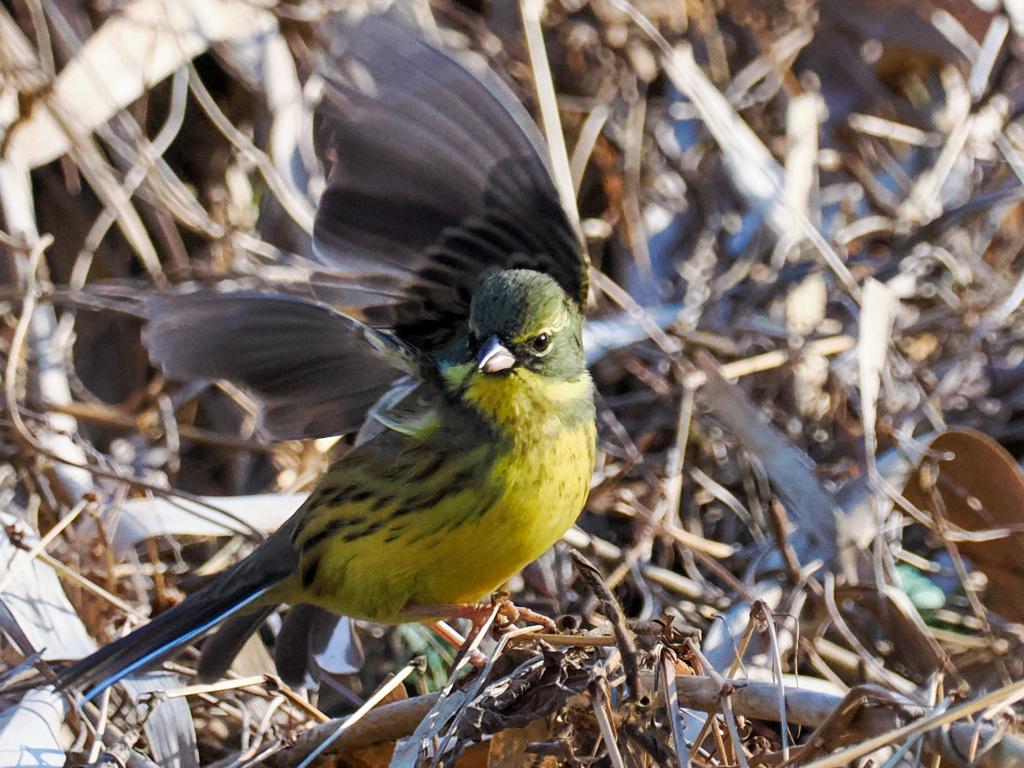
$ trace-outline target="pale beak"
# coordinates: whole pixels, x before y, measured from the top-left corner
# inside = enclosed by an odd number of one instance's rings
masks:
[[[478,369],[489,374],[493,374],[510,369],[516,362],[515,358],[509,350],[499,342],[497,336],[491,336],[484,343],[478,355],[477,360]]]

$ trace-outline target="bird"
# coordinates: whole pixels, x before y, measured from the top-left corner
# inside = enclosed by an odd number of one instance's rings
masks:
[[[220,624],[203,643],[197,672],[203,680],[222,676],[247,637],[282,603],[292,605],[278,640],[302,634],[312,610],[387,623],[445,617],[457,606],[480,602],[555,543],[576,520],[587,500],[597,450],[594,387],[586,366],[580,329],[587,299],[589,263],[583,244],[557,195],[544,142],[527,111],[496,73],[463,58],[389,15],[328,19],[321,30],[324,128],[334,159],[315,217],[308,295],[261,288],[224,289],[220,286],[152,295],[145,301],[143,338],[153,362],[171,379],[228,379],[248,389],[263,404],[261,427],[274,439],[358,433],[355,447],[322,474],[299,510],[250,554],[173,608],[60,672],[57,685],[90,699],[127,675],[151,667]]]

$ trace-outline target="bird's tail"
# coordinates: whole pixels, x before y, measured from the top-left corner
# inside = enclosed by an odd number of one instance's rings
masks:
[[[87,701],[126,676],[163,660],[232,614],[257,612],[266,616],[267,593],[279,582],[295,572],[294,558],[282,551],[282,537],[275,535],[245,560],[223,573],[184,601],[128,635],[101,648],[96,652],[72,665],[58,675],[58,686],[62,689],[76,688],[85,689],[83,697]]]

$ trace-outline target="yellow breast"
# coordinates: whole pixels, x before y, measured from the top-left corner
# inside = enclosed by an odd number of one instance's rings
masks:
[[[491,474],[504,492],[486,514],[444,541],[447,557],[459,567],[433,581],[432,594],[420,598],[445,602],[471,602],[483,598],[552,546],[577,519],[586,501],[594,464],[596,429],[593,418],[568,418],[582,398],[592,403],[591,384],[588,373],[571,382],[550,382],[527,370],[518,369],[506,377],[479,376],[467,389],[464,398],[512,434],[512,450],[496,462]],[[476,553],[467,558],[467,550]]]
[[[399,511],[405,493],[396,487],[394,503],[374,508],[371,515],[382,523],[351,541],[335,535],[322,541],[303,561],[317,559],[317,572],[294,599],[318,603],[336,612],[384,621],[400,621],[405,607],[474,602],[484,598],[555,543],[577,518],[586,500],[593,468],[596,434],[592,411],[571,408],[580,398],[592,398],[589,378],[552,384],[527,371],[501,378],[482,376],[467,389],[464,398],[482,412],[492,414],[499,433],[505,433],[499,444],[488,443],[446,456],[434,473],[437,493],[431,507],[406,516]],[[344,513],[350,519],[371,514],[369,498]]]
[[[575,419],[568,416],[582,403],[587,403],[589,416],[585,421],[592,422],[592,384],[589,373],[585,372],[577,379],[570,381],[548,380],[524,368],[516,368],[505,376],[476,376],[466,388],[463,398],[496,423],[502,431],[511,435],[522,448],[526,448],[534,440],[542,436],[559,434]]]

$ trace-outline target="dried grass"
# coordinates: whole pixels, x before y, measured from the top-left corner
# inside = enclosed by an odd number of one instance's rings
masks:
[[[94,761],[104,745],[135,765],[296,765],[333,736],[323,764],[417,766],[428,752],[435,766],[613,765],[1024,765],[1019,702],[1024,695],[1024,483],[1015,459],[1023,451],[1021,298],[1022,46],[1012,18],[965,4],[728,1],[720,6],[649,0],[549,0],[541,24],[566,142],[564,185],[574,185],[594,265],[595,305],[587,335],[600,396],[601,454],[590,502],[576,529],[512,585],[515,601],[560,619],[561,634],[522,630],[482,639],[483,669],[451,676],[455,652],[418,626],[355,629],[365,652],[353,670],[307,692],[292,692],[267,675],[267,651],[252,645],[224,685],[185,688],[173,673],[141,680],[79,712],[45,686],[17,687],[30,668],[77,656],[178,600],[290,514],[295,500],[217,502],[196,498],[301,491],[326,465],[330,444],[267,444],[254,429],[254,403],[230,384],[171,386],[152,371],[139,341],[133,296],[156,285],[240,277],[281,285],[303,280],[286,256],[304,253],[322,173],[310,140],[318,2],[134,1],[121,5],[20,0],[0,6],[0,196],[4,225],[0,248],[0,355],[5,367],[0,432],[0,514],[6,530],[0,574],[1,755],[22,765]],[[529,58],[515,3],[494,3],[487,15],[441,0],[433,12],[505,74],[531,108],[543,61]],[[357,720],[341,721],[400,670],[405,680]],[[171,665],[188,680],[193,658]],[[571,546],[595,564],[572,560]]]

